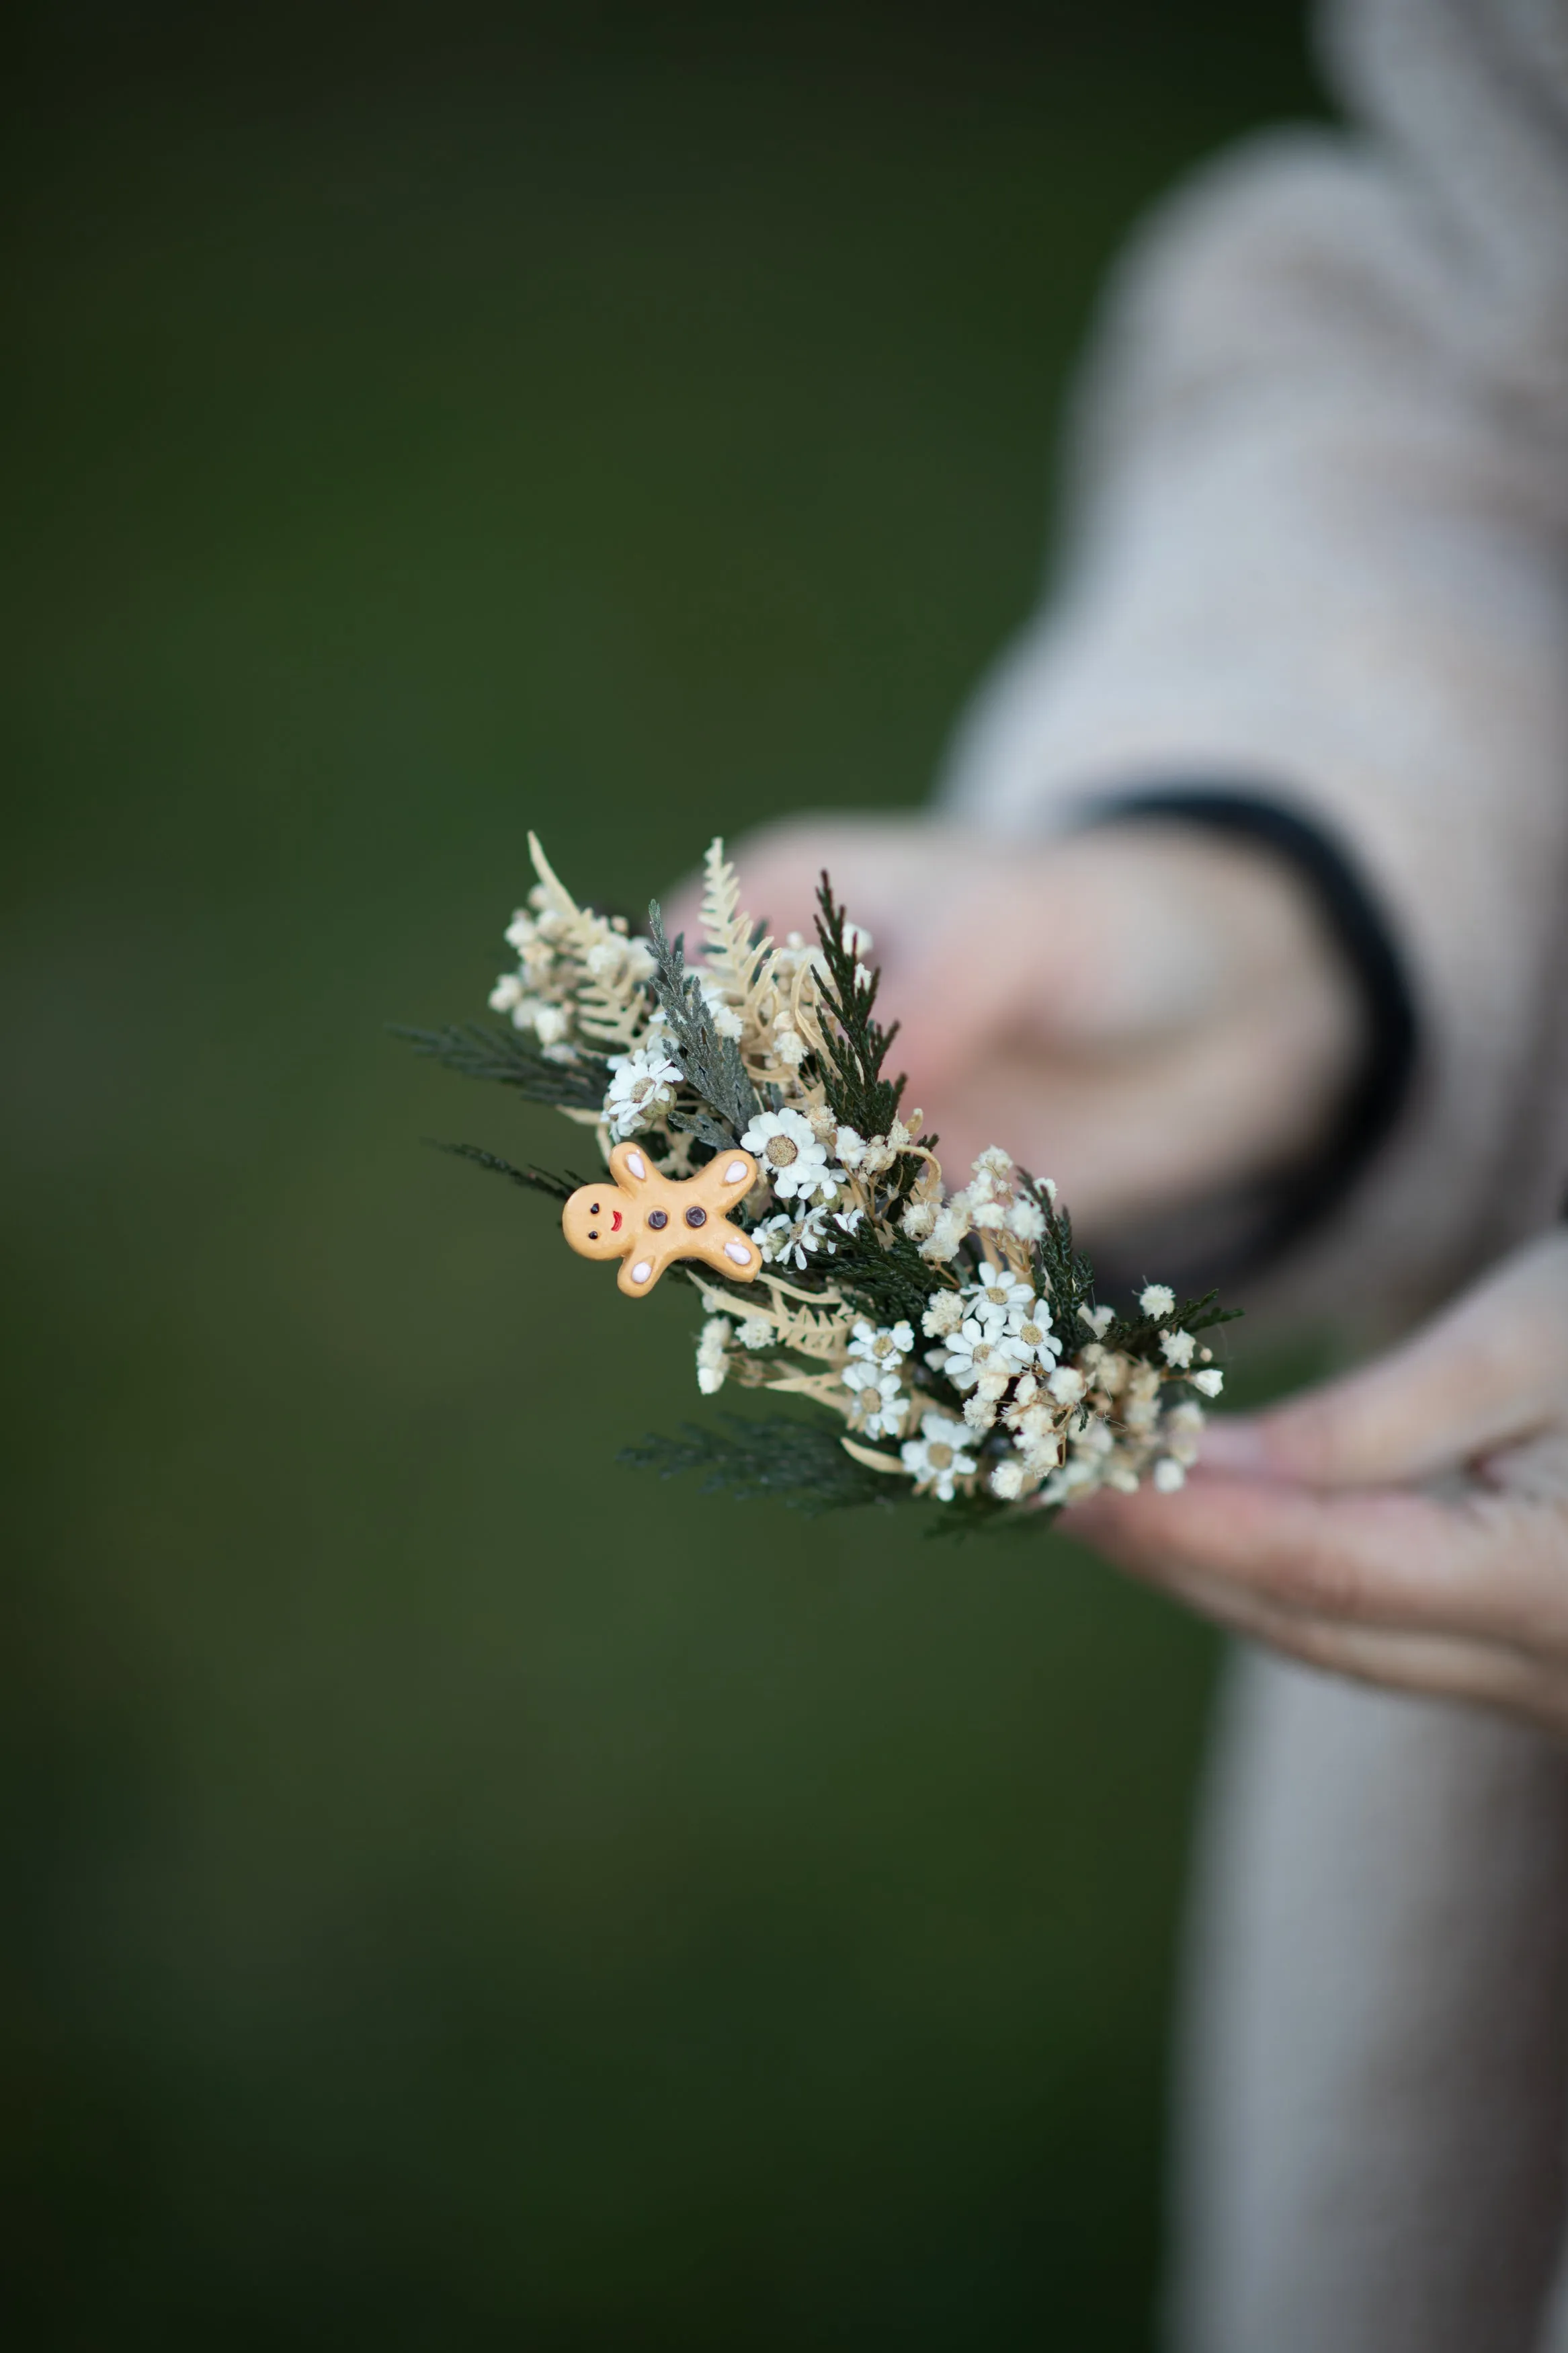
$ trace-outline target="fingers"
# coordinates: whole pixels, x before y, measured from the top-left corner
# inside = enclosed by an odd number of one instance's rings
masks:
[[[1100,1495],[1067,1514],[1063,1529],[1138,1575],[1169,1585],[1181,1578],[1208,1580],[1275,1610],[1348,1624],[1494,1640],[1568,1655],[1568,1503],[1538,1504],[1479,1493],[1449,1504],[1411,1493],[1325,1494],[1297,1487],[1215,1477],[1196,1479],[1177,1494]]]
[[[1559,1733],[1568,1727],[1568,1679],[1560,1669],[1547,1668],[1500,1643],[1454,1636],[1351,1625],[1323,1617],[1287,1609],[1242,1588],[1187,1570],[1150,1579],[1226,1630],[1262,1643],[1300,1663],[1385,1688],[1471,1702],[1524,1716]]]
[[[1524,1249],[1411,1340],[1363,1370],[1246,1423],[1216,1424],[1205,1457],[1215,1467],[1339,1488],[1420,1480],[1553,1427],[1568,1427],[1568,1236],[1559,1232]]]

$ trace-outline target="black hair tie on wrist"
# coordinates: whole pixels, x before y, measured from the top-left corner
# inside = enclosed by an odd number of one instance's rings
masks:
[[[1395,1125],[1408,1097],[1417,1059],[1418,1027],[1414,997],[1404,962],[1375,899],[1346,851],[1321,827],[1263,792],[1179,782],[1118,794],[1084,810],[1087,825],[1167,819],[1272,849],[1306,887],[1353,979],[1364,1014],[1363,1050],[1328,1131],[1304,1161],[1268,1181],[1247,1238],[1226,1261],[1224,1245],[1203,1253],[1205,1282],[1263,1268],[1328,1220],[1344,1200]]]

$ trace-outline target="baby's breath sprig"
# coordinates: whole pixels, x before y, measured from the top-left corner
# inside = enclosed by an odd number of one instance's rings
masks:
[[[1093,1271],[1050,1178],[1035,1179],[998,1146],[981,1155],[962,1188],[950,1193],[921,1112],[901,1113],[905,1082],[885,1071],[898,1029],[879,1021],[872,943],[821,880],[815,945],[794,933],[775,944],[742,909],[736,872],[715,840],[706,858],[700,944],[691,964],[652,902],[647,940],[571,899],[530,835],[537,882],[505,934],[519,961],[489,997],[507,1024],[400,1032],[416,1050],[595,1128],[602,1156],[631,1139],[662,1177],[684,1179],[737,1146],[756,1161],[756,1185],[730,1213],[762,1261],[749,1283],[689,1260],[677,1262],[703,1301],[695,1372],[704,1396],[730,1385],[799,1398],[838,1421],[731,1417],[626,1451],[633,1467],[701,1472],[704,1491],[779,1497],[812,1511],[913,1497],[933,1501],[932,1533],[1039,1523],[1055,1507],[1100,1487],[1179,1486],[1198,1449],[1205,1403],[1221,1391],[1224,1375],[1204,1336],[1235,1313],[1151,1282],[1121,1314],[1096,1302]],[[528,1189],[564,1200],[577,1183],[474,1145],[444,1146]]]

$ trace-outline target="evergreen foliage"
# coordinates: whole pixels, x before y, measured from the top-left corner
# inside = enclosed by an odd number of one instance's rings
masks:
[[[873,1472],[846,1454],[834,1430],[786,1417],[752,1419],[723,1413],[717,1428],[683,1422],[679,1437],[651,1436],[621,1451],[617,1460],[624,1467],[653,1471],[666,1479],[692,1470],[703,1472],[701,1493],[728,1495],[736,1500],[773,1499],[814,1517],[830,1510],[893,1503],[908,1496],[903,1481]]]
[[[685,969],[681,935],[672,944],[667,938],[658,901],[649,904],[649,926],[654,956],[653,990],[668,1021],[670,1045],[689,1083],[714,1116],[705,1120],[700,1113],[674,1117],[670,1124],[685,1127],[719,1149],[737,1143],[757,1111],[757,1099],[735,1039],[720,1037],[698,978]]]
[[[1075,1244],[1070,1215],[1065,1208],[1058,1208],[1048,1188],[1021,1175],[1020,1189],[1037,1203],[1045,1219],[1045,1232],[1035,1247],[1040,1289],[1049,1301],[1053,1324],[1070,1353],[1079,1308],[1092,1303],[1094,1286],[1093,1269],[1088,1258]]]
[[[1160,1333],[1184,1329],[1194,1335],[1238,1318],[1244,1311],[1218,1307],[1216,1291],[1212,1290],[1199,1298],[1179,1303],[1173,1310],[1160,1317],[1140,1313],[1115,1319],[1106,1334],[1106,1346],[1131,1354],[1157,1357]]]
[[[605,1059],[579,1050],[570,1063],[549,1059],[531,1034],[509,1026],[468,1023],[433,1031],[390,1024],[391,1031],[421,1054],[466,1077],[510,1086],[531,1101],[557,1109],[600,1109],[610,1078]]]
[[[896,1118],[906,1081],[884,1079],[881,1071],[900,1025],[884,1029],[874,1017],[880,974],[868,970],[846,938],[847,911],[834,901],[829,879],[825,871],[818,884],[816,930],[828,971],[820,994],[833,1019],[825,1025],[826,1060],[811,1059],[810,1068],[821,1082],[835,1119],[867,1138],[886,1134]]]
[[[931,1267],[907,1236],[898,1232],[885,1244],[863,1222],[837,1242],[830,1266],[831,1282],[878,1325],[889,1325],[907,1319],[917,1332],[931,1294],[944,1282],[942,1272]]]
[[[463,1158],[489,1171],[501,1175],[515,1185],[541,1193],[563,1204],[585,1180],[568,1171],[562,1176],[528,1164],[521,1168],[481,1147],[465,1143],[450,1143],[428,1137],[426,1141],[435,1150]]]

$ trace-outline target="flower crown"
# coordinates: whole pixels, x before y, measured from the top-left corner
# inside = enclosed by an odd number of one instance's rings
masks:
[[[813,1510],[916,1496],[937,1503],[941,1527],[1040,1524],[1042,1513],[1101,1488],[1179,1487],[1197,1452],[1204,1409],[1224,1381],[1201,1335],[1237,1313],[1150,1282],[1125,1314],[1095,1303],[1093,1274],[1049,1178],[1036,1180],[999,1147],[983,1152],[962,1189],[949,1193],[920,1111],[900,1114],[904,1082],[884,1075],[895,1029],[880,1027],[869,935],[849,922],[823,876],[815,944],[795,934],[775,944],[741,908],[738,879],[717,839],[707,853],[697,969],[650,904],[648,937],[574,902],[530,835],[537,883],[505,934],[518,959],[489,1000],[506,1021],[399,1034],[461,1075],[496,1082],[593,1131],[610,1173],[585,1184],[463,1144],[444,1147],[561,1202],[567,1240],[587,1256],[623,1255],[622,1291],[651,1289],[666,1267],[695,1286],[706,1311],[696,1345],[697,1387],[707,1397],[729,1385],[806,1399],[838,1420],[732,1415],[626,1450],[622,1461],[664,1472],[702,1470],[706,1490],[778,1497]]]

